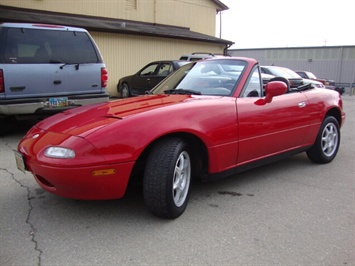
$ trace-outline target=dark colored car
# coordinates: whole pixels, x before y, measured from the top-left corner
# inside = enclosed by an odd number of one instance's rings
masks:
[[[268,74],[272,73],[275,77],[274,79],[270,79],[270,81],[274,81],[279,79],[283,80],[287,79],[291,90],[295,89],[300,86],[308,84],[310,84],[314,87],[319,88],[325,88],[324,84],[323,83],[313,79],[309,79],[303,78],[294,71],[288,68],[276,66],[262,66],[262,73],[266,73]]]
[[[318,81],[322,83],[328,88],[328,86],[335,86],[335,84],[334,80],[330,80],[319,78],[316,77],[312,72],[308,71],[304,71],[296,70],[298,71],[294,71],[303,78],[308,79],[310,79]]]
[[[261,66],[261,73],[272,75],[276,77],[280,77],[288,79],[288,80],[290,84],[290,88],[296,88],[304,84],[303,82],[303,78],[301,77],[296,73],[288,69],[283,67],[273,66]]]
[[[345,92],[345,88],[343,87],[339,87],[335,86],[335,84],[334,80],[325,79],[321,78],[317,78],[316,75],[309,71],[305,71],[297,70],[298,71],[294,71],[303,78],[308,79],[319,81],[325,85],[325,88],[334,90],[338,91],[341,95]]]
[[[264,90],[258,61],[250,58],[231,58],[207,59],[184,65],[165,79],[147,94],[69,110],[43,120],[29,130],[19,144],[16,154],[16,160],[19,170],[32,172],[39,185],[46,191],[65,197],[90,200],[121,199],[126,193],[128,184],[134,181],[142,187],[144,201],[148,209],[158,217],[175,218],[183,213],[188,203],[192,181],[209,181],[231,175],[305,151],[311,161],[322,164],[329,163],[336,157],[341,140],[340,129],[345,120],[341,95],[335,91],[306,86],[290,91],[285,82],[273,81],[267,83]]]
[[[190,62],[183,60],[167,60],[165,61],[155,61],[148,64],[141,69],[136,73],[132,75],[124,77],[119,80],[117,85],[117,89],[118,93],[121,98],[126,98],[131,96],[135,96],[144,94],[155,86],[170,74],[181,67]]]

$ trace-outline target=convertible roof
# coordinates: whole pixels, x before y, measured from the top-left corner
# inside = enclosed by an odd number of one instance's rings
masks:
[[[229,45],[229,46],[235,43],[233,42],[192,31],[188,28],[184,27],[171,26],[162,24],[149,23],[100,17],[54,12],[20,8],[6,6],[0,5],[0,22],[40,23],[66,25],[85,28],[90,31],[108,32],[122,34],[142,35],[169,38],[199,41]],[[226,6],[219,1],[213,0],[223,11]]]

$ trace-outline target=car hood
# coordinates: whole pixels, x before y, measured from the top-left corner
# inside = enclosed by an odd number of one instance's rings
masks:
[[[145,95],[136,97],[111,101],[106,103],[80,107],[69,110],[50,117],[38,123],[36,126],[37,127],[43,130],[70,135],[84,137],[92,133],[109,124],[125,119],[160,108],[165,108],[173,105],[180,104],[197,100],[220,98],[221,96],[170,95]]]

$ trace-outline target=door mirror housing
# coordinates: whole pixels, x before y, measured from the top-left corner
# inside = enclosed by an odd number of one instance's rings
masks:
[[[265,97],[256,101],[255,104],[260,105],[266,105],[264,104],[269,103],[272,101],[273,97],[281,95],[287,92],[287,84],[281,81],[273,81],[266,84],[265,91]]]

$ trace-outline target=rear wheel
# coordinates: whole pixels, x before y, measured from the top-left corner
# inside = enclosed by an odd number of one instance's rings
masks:
[[[327,116],[324,120],[320,128],[316,141],[312,147],[307,151],[307,155],[310,160],[314,162],[323,164],[331,162],[335,158],[337,154],[340,142],[340,133],[338,121],[332,116]]]
[[[153,214],[159,217],[172,219],[180,216],[185,211],[188,201],[190,189],[192,167],[189,148],[188,144],[182,138],[170,138],[162,140],[155,144],[150,153],[147,162],[144,175],[143,188],[144,199],[147,207]]]
[[[121,86],[120,90],[121,92],[121,97],[123,98],[127,98],[131,96],[131,94],[130,89],[127,83],[123,83]]]

